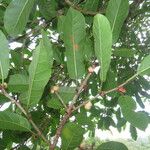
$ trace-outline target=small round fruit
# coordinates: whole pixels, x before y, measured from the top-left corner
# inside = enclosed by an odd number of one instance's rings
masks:
[[[93,73],[94,72],[94,68],[93,67],[89,67],[88,70],[89,73]]]
[[[3,86],[4,89],[7,89],[8,86],[6,82],[4,82],[2,86]]]
[[[84,105],[84,107],[86,110],[90,110],[92,106],[92,103],[90,101]]]

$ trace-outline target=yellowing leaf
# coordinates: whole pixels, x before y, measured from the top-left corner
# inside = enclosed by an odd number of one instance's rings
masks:
[[[71,8],[70,8],[65,18],[63,25],[64,25],[63,29],[64,33],[64,36],[63,37],[66,49],[67,62],[67,66],[70,78],[75,79],[81,78],[84,75],[85,71],[85,67],[83,61],[83,52],[85,36],[85,19],[83,15],[79,12],[78,11]]]

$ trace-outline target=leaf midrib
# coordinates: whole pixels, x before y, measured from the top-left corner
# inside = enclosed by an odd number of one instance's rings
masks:
[[[14,24],[14,29],[13,29],[14,31],[17,26],[21,17],[26,6],[28,4],[29,0],[26,0],[25,4],[24,5],[22,10],[21,8],[21,12],[20,12],[15,25]]]
[[[116,21],[120,7],[121,3],[121,0],[120,1],[120,2],[118,6],[117,13],[116,12],[115,18],[113,22],[112,29],[112,33],[114,30],[114,29]]]

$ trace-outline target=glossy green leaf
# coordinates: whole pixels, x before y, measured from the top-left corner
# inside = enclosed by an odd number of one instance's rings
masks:
[[[82,141],[84,132],[84,131],[83,127],[82,129],[80,125],[73,123],[69,123],[65,125],[62,131],[62,137],[61,135],[62,141],[62,150],[70,150],[75,148],[79,146]]]
[[[122,112],[123,115],[126,120],[131,123],[132,126],[139,128],[139,129],[144,131],[147,127],[149,123],[149,120],[147,114],[143,112],[137,112],[135,111],[136,107],[136,103],[131,97],[127,96],[121,96],[119,99],[119,104],[121,108]]]
[[[145,57],[138,68],[137,73],[141,75],[150,75],[150,55],[149,55]]]
[[[43,93],[45,87],[50,78],[51,74],[51,69],[53,62],[53,51],[49,40],[45,32],[42,33],[42,38],[39,45],[38,46],[34,52],[33,57],[33,59],[29,67],[29,84],[28,91],[22,94],[21,97],[22,102],[27,105],[27,107],[36,105],[39,101]]]
[[[0,79],[4,79],[7,78],[9,67],[9,51],[8,42],[5,36],[1,30],[0,33]]]
[[[121,48],[117,49],[112,53],[116,56],[123,57],[128,57],[126,58],[130,57],[134,57],[135,52],[133,50],[126,48]]]
[[[106,16],[110,22],[113,35],[113,43],[117,42],[117,41],[119,37],[120,32],[123,24],[128,14],[129,10],[129,1],[127,0],[110,0],[108,4],[108,6],[106,10]]]
[[[107,72],[108,71],[111,59],[111,54],[112,38],[112,34],[109,22],[106,17],[100,14],[98,14],[94,17],[93,34],[94,32],[95,46],[95,52],[96,56],[98,59],[100,63],[101,68],[100,69],[100,78],[103,83],[106,80]]]
[[[12,36],[17,36],[17,35],[22,33],[23,32],[28,21],[29,16],[35,0],[12,0],[11,2],[6,9],[6,10],[4,18],[4,25],[7,32]]]
[[[84,75],[85,71],[85,67],[83,61],[83,46],[85,38],[85,19],[83,15],[79,12],[78,11],[73,9],[74,8],[70,8],[67,13],[67,14],[65,18],[63,30],[64,30],[64,41],[66,49],[67,62],[67,66],[70,78],[75,79],[81,78]]]
[[[98,150],[128,150],[127,146],[122,143],[113,141],[109,141],[109,142],[102,143],[97,149]]]
[[[3,111],[5,112],[0,112],[0,129],[7,130],[11,130],[26,131],[30,131],[31,128],[29,123],[26,118],[25,118],[20,115],[10,112],[9,112]]]
[[[21,74],[14,74],[16,75],[11,75],[9,81],[8,85],[8,89],[13,92],[23,92],[28,90],[29,83],[28,76]]]

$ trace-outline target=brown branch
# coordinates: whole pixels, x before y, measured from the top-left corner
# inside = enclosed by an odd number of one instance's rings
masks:
[[[50,147],[50,150],[54,150],[60,136],[61,136],[62,130],[64,126],[72,114],[72,106],[70,105],[68,109],[66,114],[64,116],[60,123],[55,135],[53,142]]]
[[[26,117],[30,123],[31,123],[33,127],[37,132],[37,133],[39,136],[40,137],[44,140],[42,141],[44,141],[49,145],[50,145],[49,141],[48,141],[37,126],[33,121],[31,117],[21,105],[20,103],[13,98],[7,93],[3,87],[1,87],[1,91],[3,95],[9,99],[9,100],[17,106]]]
[[[90,15],[93,16],[99,13],[103,13],[101,14],[105,13],[103,11],[99,12],[101,11],[98,12],[90,11],[83,9],[80,7],[76,5],[75,5],[71,2],[69,1],[71,0],[65,0],[66,4],[72,7],[77,10],[86,15]]]
[[[86,103],[93,101],[100,96],[103,96],[110,93],[118,90],[118,88],[122,87],[129,83],[130,82],[138,76],[138,74],[133,75],[131,78],[130,78],[125,81],[125,82],[114,88],[107,91],[99,91],[99,92],[96,96],[91,99],[86,101],[79,105],[80,106],[75,107],[73,111],[75,111],[84,106],[86,105],[84,104],[88,104]]]
[[[84,80],[81,84],[77,92],[73,98],[72,103],[69,107],[68,106],[67,112],[64,116],[62,120],[61,120],[58,128],[55,135],[53,142],[50,147],[50,150],[54,150],[59,138],[61,135],[64,125],[65,125],[72,114],[74,108],[74,104],[78,98],[80,94],[83,90],[85,85],[86,85],[88,80],[90,77],[92,73],[92,71],[90,74],[90,71]],[[94,67],[93,70],[94,72]]]

